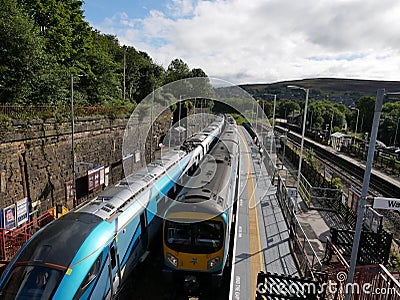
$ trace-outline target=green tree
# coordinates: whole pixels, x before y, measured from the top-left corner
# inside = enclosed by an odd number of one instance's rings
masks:
[[[173,82],[179,80],[191,77],[191,73],[189,68],[187,64],[181,59],[174,59],[167,68],[164,82],[165,84]]]
[[[265,101],[259,101],[258,103],[264,111],[265,115],[272,120],[273,112],[273,103]]]
[[[281,117],[282,118],[286,118],[292,113],[300,111],[300,106],[298,102],[294,100],[282,100],[277,102],[277,109],[276,107],[277,116]]]
[[[394,145],[396,140],[396,145],[400,145],[400,126],[399,122],[400,114],[400,101],[396,102],[388,102],[383,104],[380,122],[378,135],[378,139],[385,143],[387,145]],[[397,135],[395,139],[396,132]]]
[[[190,72],[190,77],[207,77],[206,73],[200,68],[193,68]]]
[[[76,86],[77,91],[81,93],[80,97],[78,97],[78,103],[94,105],[99,104],[103,104],[118,99],[122,99],[122,91],[119,78],[118,69],[121,67],[114,61],[113,53],[118,47],[118,42],[114,36],[108,35],[104,35],[97,31],[93,31],[91,47],[87,50],[85,59],[80,66],[80,70],[75,71],[83,75]]]
[[[48,98],[57,99],[62,96],[57,92],[63,89],[59,85],[58,67],[46,53],[43,40],[38,29],[22,8],[14,0],[0,0],[0,4],[2,8],[0,11],[0,78],[1,90],[0,101],[14,103],[28,103],[51,102]]]
[[[374,113],[375,101],[375,97],[365,96],[357,100],[355,106],[360,109],[359,115],[360,119],[358,128],[360,128],[359,132],[371,132]],[[363,124],[362,128],[360,127],[361,121]]]
[[[135,62],[139,70],[140,75],[137,80],[137,85],[139,88],[136,92],[136,98],[139,102],[143,99],[154,90],[162,84],[164,73],[164,69],[160,66],[154,63],[150,56],[145,52],[139,51],[137,58]]]
[[[80,61],[90,43],[89,39],[91,35],[91,30],[89,24],[85,21],[82,8],[83,2],[78,0],[66,0],[62,1],[56,0],[19,0],[19,3],[28,11],[31,18],[40,29],[40,32],[45,41],[46,52],[54,57],[60,63],[66,66],[72,66],[76,64]]]
[[[330,102],[331,101],[311,101],[308,111],[309,128],[310,127],[317,130],[331,129],[332,131],[339,130],[344,127],[346,120],[345,115],[347,111],[346,107],[344,105]],[[332,122],[332,129],[331,127]]]

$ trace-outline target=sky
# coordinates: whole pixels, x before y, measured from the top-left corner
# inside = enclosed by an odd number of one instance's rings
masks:
[[[187,0],[86,0],[84,6],[86,19],[92,27],[104,33],[116,35],[121,45],[127,45],[148,53],[156,63],[166,68],[174,58],[179,58],[188,64],[189,68],[202,68],[209,77],[226,80],[235,84],[254,83],[269,83],[289,80],[322,77],[400,81],[400,1],[394,0]]]

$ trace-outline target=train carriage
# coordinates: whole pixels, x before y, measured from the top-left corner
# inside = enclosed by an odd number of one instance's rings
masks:
[[[148,253],[148,247],[157,231],[162,226],[162,220],[156,215],[162,215],[167,207],[166,195],[173,189],[194,163],[193,154],[200,144],[191,151],[172,150],[164,154],[162,160],[152,162],[142,169],[130,175],[92,200],[82,204],[67,214],[49,224],[36,233],[21,249],[7,267],[0,280],[0,299],[111,299],[116,295],[127,276]]]
[[[239,164],[238,132],[235,124],[227,125],[219,140],[191,178],[186,183],[174,202],[165,213],[163,228],[163,249],[165,266],[164,273],[169,280],[176,275],[191,276],[200,276],[209,275],[213,278],[213,282],[220,282],[223,272],[228,260],[233,206],[237,196],[237,187]]]

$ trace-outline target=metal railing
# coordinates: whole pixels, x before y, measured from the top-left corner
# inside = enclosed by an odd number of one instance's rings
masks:
[[[278,175],[277,197],[286,221],[289,227],[290,243],[299,265],[300,271],[304,276],[313,276],[314,272],[322,271],[322,264],[306,235],[302,227],[295,214],[295,205],[294,201],[297,196],[293,197],[288,197],[288,190],[282,178]]]
[[[62,116],[69,117],[71,113],[71,107],[68,105],[22,105],[0,104],[0,115],[4,115],[11,118],[17,118],[32,117],[43,118],[60,117]],[[130,114],[132,112],[130,108],[125,106],[121,107],[90,106],[76,105],[74,108],[74,114],[77,116],[109,115],[114,115],[126,112]]]
[[[30,237],[42,227],[50,222],[55,219],[54,209],[50,209],[50,210],[21,227],[13,230],[11,230],[4,228],[0,228],[0,261],[10,261],[23,245],[28,241]]]
[[[351,293],[351,299],[386,300],[400,300],[400,285],[398,273],[391,274],[383,265],[379,264],[374,265],[358,266],[356,268],[352,285],[347,285],[346,277],[349,270],[349,265],[337,247],[332,242],[328,237],[327,239],[326,254],[325,252],[324,262],[329,264],[325,271],[328,275],[328,285],[335,287],[328,289],[327,299],[335,299],[339,300],[344,299],[346,292]]]

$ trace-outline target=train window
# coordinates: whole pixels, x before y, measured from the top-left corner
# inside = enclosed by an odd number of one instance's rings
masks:
[[[97,276],[99,274],[102,260],[102,254],[100,254],[98,258],[96,260],[87,274],[77,292],[74,297],[74,299],[79,299],[86,291],[90,285],[94,280]]]
[[[30,266],[18,265],[12,269],[8,279],[0,294],[1,299],[50,299],[58,283],[62,273],[60,270],[41,266]]]
[[[222,242],[222,223],[213,221],[200,222],[202,223],[197,224],[196,228],[195,239],[195,244],[196,246],[213,248],[220,249]]]
[[[224,236],[223,227],[223,222],[213,221],[206,221],[193,224],[181,223],[166,221],[165,232],[165,242],[170,249],[177,251],[191,253],[213,253],[222,248]]]
[[[168,228],[167,235],[167,239],[168,243],[174,244],[176,245],[180,244],[181,245],[187,245],[191,244],[190,225],[188,224],[179,224],[179,226],[172,226]]]
[[[115,248],[113,245],[110,249],[110,252],[111,266],[113,270],[116,265],[116,261]]]

